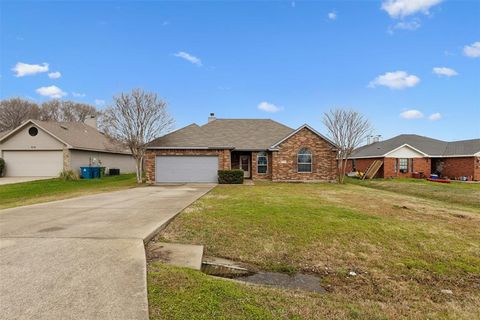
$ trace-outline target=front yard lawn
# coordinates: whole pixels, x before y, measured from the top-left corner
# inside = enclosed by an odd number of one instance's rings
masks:
[[[259,270],[287,272],[304,272],[319,275],[328,293],[320,294],[257,287],[211,278],[198,272],[152,264],[149,268],[149,296],[152,319],[289,319],[356,318],[385,319],[410,318],[478,318],[480,308],[480,210],[473,205],[464,206],[445,199],[440,201],[357,185],[264,183],[251,186],[219,186],[184,211],[159,236],[160,240],[165,241],[205,245],[205,254],[239,261]],[[478,187],[461,188],[461,193],[476,193]],[[349,271],[355,271],[358,276],[350,276]],[[452,294],[446,293],[441,290],[452,290]]]
[[[0,185],[0,209],[31,204],[59,200],[89,194],[118,190],[128,188],[136,187],[136,179],[134,174],[124,174],[124,175],[105,177],[101,179],[85,179],[70,181],[65,181],[58,179],[41,180],[4,185]]]
[[[449,184],[432,182],[422,179],[385,179],[363,180],[348,178],[347,182],[361,185],[367,187],[376,189],[392,191],[414,196],[462,205],[474,207],[480,209],[480,184],[476,183],[472,183],[453,181]]]

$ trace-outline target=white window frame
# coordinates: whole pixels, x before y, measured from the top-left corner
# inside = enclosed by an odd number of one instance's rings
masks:
[[[257,154],[257,163],[256,161],[257,167],[257,174],[265,175],[268,174],[268,156],[267,152],[263,151]],[[259,165],[259,160],[262,156],[262,158],[264,157],[266,161],[266,164],[264,165]],[[259,172],[259,166],[266,167],[266,171],[264,172]]]
[[[313,171],[313,153],[307,148],[301,148],[297,153],[297,173],[312,173]],[[310,162],[299,162],[299,156],[301,155],[309,155],[310,157]],[[310,171],[299,171],[299,165],[308,165],[306,164],[310,165]],[[300,152],[305,151],[309,153],[302,153]]]
[[[402,172],[403,169],[405,173],[407,173],[409,169],[409,159],[407,158],[399,158],[398,161],[398,171],[401,172]],[[402,164],[402,161],[404,161],[404,164]],[[406,168],[405,166],[406,164]]]

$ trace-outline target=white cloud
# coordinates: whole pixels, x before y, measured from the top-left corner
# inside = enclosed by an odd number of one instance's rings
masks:
[[[400,112],[400,117],[404,118],[405,119],[418,119],[423,118],[423,113],[417,110],[413,109],[412,110],[408,110],[401,113]]]
[[[181,58],[188,61],[193,64],[197,65],[198,66],[202,66],[202,63],[200,59],[188,53],[181,51],[179,52],[174,54],[174,56]]]
[[[75,97],[85,97],[86,95],[87,94],[83,93],[72,92],[72,96]]]
[[[442,2],[442,0],[387,0],[382,2],[381,9],[385,11],[393,18],[401,18],[418,13],[429,14],[429,9],[434,6]]]
[[[260,110],[271,113],[275,113],[278,112],[282,110],[282,107],[277,106],[274,104],[265,101],[258,104],[257,108]]]
[[[441,113],[434,113],[429,116],[429,120],[434,121],[440,120],[442,117]]]
[[[440,76],[446,76],[448,77],[457,76],[458,74],[455,70],[450,68],[444,67],[434,67],[432,72]]]
[[[95,105],[99,106],[100,107],[105,106],[106,103],[105,100],[99,99],[95,99],[94,101]]]
[[[382,75],[378,76],[372,81],[369,83],[368,87],[373,88],[380,86],[385,86],[391,89],[403,89],[409,87],[413,87],[420,82],[420,78],[414,75],[410,75],[404,71],[396,71],[394,72],[388,72]]]
[[[480,41],[476,41],[478,42],[475,42],[470,45],[468,45],[464,46],[463,51],[465,55],[472,58],[476,58],[480,57]]]
[[[336,20],[337,16],[336,12],[332,12],[334,11],[331,12],[327,14],[329,15],[327,15],[330,20]]]
[[[53,86],[43,87],[36,89],[36,92],[40,95],[52,98],[60,98],[67,95],[67,93],[61,90],[59,87],[52,85]]]
[[[417,29],[420,28],[421,25],[419,21],[417,20],[413,20],[411,21],[403,21],[396,23],[393,27],[393,29],[400,30],[407,30],[412,31]]]
[[[22,77],[28,75],[33,75],[39,73],[48,72],[49,68],[49,64],[48,63],[38,64],[28,64],[20,62],[18,62],[12,69],[15,73],[16,78],[17,77]]]
[[[57,79],[61,77],[62,76],[60,72],[57,71],[55,72],[48,73],[48,77],[51,79]]]

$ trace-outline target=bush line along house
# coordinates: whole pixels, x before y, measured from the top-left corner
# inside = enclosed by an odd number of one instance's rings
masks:
[[[74,122],[64,122],[29,120],[9,132],[0,135],[0,157],[4,158],[6,165],[5,175],[12,177],[56,177],[64,170],[72,170],[79,172],[81,166],[87,166],[94,162],[108,168],[118,168],[123,173],[135,171],[135,163],[129,151],[125,150],[123,146],[113,142],[96,128],[96,119],[92,117],[86,120],[86,123]]]
[[[458,180],[463,177],[469,180],[473,180],[480,181],[480,139],[447,142],[413,134],[403,134],[387,140],[374,142],[356,149],[349,159],[347,166],[347,171],[358,171],[365,172],[374,161],[382,161],[382,165],[374,177],[381,178],[410,177],[416,173],[421,173],[426,176],[434,173],[440,176]]]
[[[145,158],[145,166],[147,182],[152,183],[195,182],[217,182],[218,170],[242,169],[246,178],[271,180],[276,181],[331,181],[336,179],[336,148],[333,142],[306,124],[297,129],[293,129],[269,119],[217,119],[212,113],[206,124],[201,126],[192,124],[156,139],[149,143]]]

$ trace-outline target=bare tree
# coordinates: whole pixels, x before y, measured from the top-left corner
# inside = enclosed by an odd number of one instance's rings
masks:
[[[78,103],[73,101],[51,100],[50,101],[44,102],[41,106],[41,113],[40,117],[42,120],[49,121],[77,122],[84,122],[88,116],[93,115],[97,117],[101,115],[101,112],[97,110],[94,106],[82,103]]]
[[[138,183],[142,183],[143,163],[144,156],[146,151],[147,143],[172,128],[174,121],[167,111],[167,103],[154,93],[146,92],[140,89],[135,89],[130,93],[123,93],[113,98],[114,102],[113,106],[107,108],[104,114],[103,125],[105,132],[113,138],[124,143],[129,148],[136,163],[136,174]]]
[[[57,99],[53,99],[42,103],[41,105],[40,114],[40,119],[44,121],[62,121],[61,111],[61,107],[62,105],[61,101]]]
[[[324,113],[323,122],[329,132],[329,136],[338,147],[338,151],[337,155],[338,159],[338,182],[343,183],[346,172],[347,162],[354,149],[358,147],[368,134],[371,132],[372,128],[369,121],[361,114],[352,110],[338,109],[331,110],[327,113]]]
[[[15,128],[24,122],[29,119],[38,119],[40,111],[37,104],[28,100],[23,99],[19,98],[9,98],[11,99],[1,100],[0,103],[0,132],[14,129]]]

